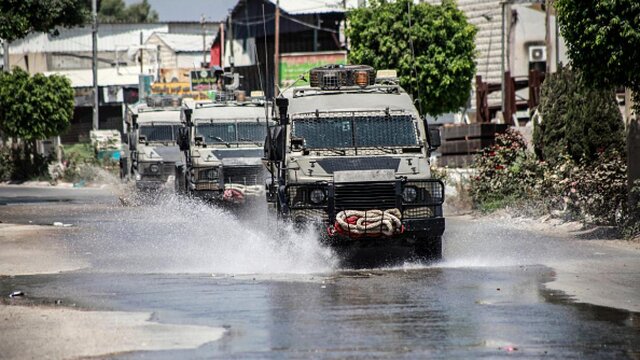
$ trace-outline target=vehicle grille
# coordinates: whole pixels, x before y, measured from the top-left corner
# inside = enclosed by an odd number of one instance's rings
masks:
[[[224,180],[225,184],[232,183],[247,185],[258,185],[262,183],[263,166],[243,166],[241,167],[224,167],[223,171],[224,173]]]
[[[218,183],[208,182],[204,182],[200,183],[196,183],[195,186],[195,190],[202,191],[216,191],[220,190],[220,187]]]
[[[165,178],[170,175],[175,175],[175,163],[163,163],[157,162],[159,163],[142,163],[140,168],[141,172],[144,176],[160,177]],[[154,164],[159,167],[159,172],[155,173],[151,171],[151,166]]]
[[[397,198],[395,186],[395,182],[372,182],[368,183],[358,183],[336,184],[334,190],[335,207],[337,211],[346,210],[361,210],[378,209],[385,210],[397,207]]]

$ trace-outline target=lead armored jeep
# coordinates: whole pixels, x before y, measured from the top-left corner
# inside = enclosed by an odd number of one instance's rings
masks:
[[[276,99],[278,125],[270,127],[265,148],[265,160],[273,178],[268,184],[267,200],[281,217],[299,224],[313,223],[319,225],[323,240],[336,249],[349,251],[366,247],[376,247],[385,251],[392,248],[410,249],[421,258],[437,259],[442,256],[442,236],[445,226],[443,215],[444,185],[440,180],[430,177],[429,154],[439,146],[440,138],[436,128],[430,132],[425,120],[421,118],[410,97],[398,84],[393,71],[377,79],[373,67],[350,65],[331,65],[310,70],[310,86],[289,89]]]
[[[144,191],[155,191],[173,187],[175,162],[179,159],[180,153],[176,143],[177,132],[181,125],[180,115],[181,111],[181,99],[172,97],[150,97],[144,102],[127,108],[125,120],[128,135],[127,139],[129,152],[121,160],[121,176],[126,177],[132,176],[135,180],[137,189]]]
[[[180,192],[207,200],[229,204],[240,204],[264,197],[264,181],[266,173],[262,161],[263,149],[267,126],[264,100],[256,97],[238,100],[232,95],[211,102],[194,102],[187,104],[183,110],[183,126],[179,140],[183,156],[176,169],[176,189]]]

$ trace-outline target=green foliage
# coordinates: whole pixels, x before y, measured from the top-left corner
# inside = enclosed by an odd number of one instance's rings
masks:
[[[623,151],[624,143],[624,126],[621,114],[616,101],[613,91],[593,89],[585,84],[584,76],[578,71],[565,68],[554,74],[550,74],[543,84],[539,110],[542,117],[542,122],[536,125],[533,136],[536,153],[540,159],[555,162],[567,153],[575,162],[586,161],[593,161],[602,153],[609,150]]]
[[[589,74],[589,79],[601,88],[607,89],[617,86],[626,86],[637,92],[640,88],[640,21],[640,3],[636,0],[594,0],[590,1],[578,0],[556,0],[554,5],[557,10],[559,23],[562,35],[566,41],[573,66]]]
[[[74,105],[74,94],[70,82],[66,77],[56,75],[46,76],[39,74],[32,76],[17,67],[13,72],[0,73],[0,129],[7,137],[18,137],[26,141],[40,140],[59,134],[67,128],[73,115]]]
[[[152,10],[150,5],[147,0],[144,0],[139,3],[137,3],[126,6],[123,0],[102,0],[100,6],[98,17],[99,22],[126,22],[133,23],[158,22],[158,13],[154,10]]]
[[[512,205],[529,212],[533,209],[540,215],[551,212],[569,219],[581,220],[596,224],[609,225],[622,225],[622,219],[629,218],[629,212],[626,206],[627,191],[626,163],[623,154],[614,149],[598,154],[594,161],[580,164],[567,155],[559,157],[554,164],[538,160],[528,152],[520,135],[511,131],[497,138],[497,145],[486,149],[476,161],[475,166],[478,172],[471,180],[471,193],[475,207],[483,211],[492,211]]]
[[[11,155],[11,151],[9,147],[0,148],[0,182],[7,181],[11,180],[11,177],[14,172],[14,166]]]
[[[496,139],[496,145],[484,149],[482,155],[477,158],[474,165],[478,172],[476,176],[471,179],[471,187],[470,192],[473,200],[477,207],[485,211],[492,211],[498,208],[514,203],[519,200],[533,197],[535,192],[536,179],[542,177],[543,168],[538,163],[534,156],[526,151],[526,144],[522,136],[514,130],[509,129],[505,134],[498,135]]]
[[[89,20],[89,10],[85,4],[85,0],[4,0],[0,2],[0,38],[11,42],[24,37],[31,32],[53,32],[56,26],[71,27],[84,24]]]
[[[392,2],[373,0],[369,7],[352,10],[348,13],[349,25],[347,31],[351,44],[349,59],[350,63],[370,65],[377,69],[397,69],[400,80],[400,84],[420,102],[425,113],[436,115],[456,110],[465,105],[471,90],[471,80],[475,73],[475,40],[476,28],[468,22],[464,14],[456,6],[454,0],[443,0],[441,5],[431,5],[427,3],[414,4],[413,0],[399,0]],[[412,55],[410,38],[415,50],[415,63]]]

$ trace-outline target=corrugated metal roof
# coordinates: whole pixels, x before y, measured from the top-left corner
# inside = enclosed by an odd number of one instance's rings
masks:
[[[340,12],[344,12],[343,0],[279,0],[280,9],[292,15],[309,14],[321,13]],[[347,8],[354,8],[358,6],[358,0],[346,0]],[[276,4],[277,0],[270,0],[272,4]]]
[[[98,86],[116,86],[139,85],[139,67],[135,66],[130,67],[110,68],[98,68]],[[46,72],[44,74],[48,76],[54,74],[63,75],[69,78],[72,84],[72,87],[89,87],[93,86],[93,77],[91,68],[84,70],[73,70]]]
[[[183,34],[165,33],[157,32],[151,35],[156,36],[162,40],[169,47],[176,52],[202,52],[203,48],[202,35],[188,34]],[[206,35],[205,42],[209,48],[214,38],[213,35]]]
[[[53,36],[46,33],[33,33],[22,39],[13,42],[10,46],[10,53],[16,54],[25,53],[72,52],[92,51],[92,31],[90,27],[79,27],[69,29],[59,28],[59,36]],[[153,32],[168,32],[169,28],[168,24],[100,24],[98,34],[98,47],[99,51],[115,51],[116,47],[120,48],[140,44],[140,33],[142,32],[144,42]]]

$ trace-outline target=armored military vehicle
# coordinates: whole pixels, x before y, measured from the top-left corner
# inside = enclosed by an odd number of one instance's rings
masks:
[[[183,126],[179,140],[180,147],[183,152],[182,159],[176,169],[176,187],[177,191],[208,200],[230,204],[242,204],[248,201],[264,198],[264,187],[265,171],[262,161],[263,149],[267,126],[264,96],[245,97],[240,93],[228,91],[217,95],[216,101],[205,102],[200,101],[187,104],[183,110]]]
[[[182,127],[181,118],[181,102],[180,98],[161,96],[150,97],[144,102],[127,107],[125,121],[127,129],[128,154],[121,158],[121,176],[134,178],[138,190],[149,191],[155,191],[168,188],[173,189],[175,163],[180,158],[180,151],[176,143],[178,129]]]
[[[440,139],[438,131],[430,131],[425,120],[421,118],[410,96],[398,84],[394,71],[387,71],[376,78],[375,70],[369,66],[347,65],[330,65],[310,70],[309,86],[289,89],[275,100],[279,123],[269,128],[265,149],[265,160],[272,175],[268,189],[267,199],[282,218],[298,223],[314,223],[320,226],[324,241],[338,250],[350,251],[368,247],[376,247],[384,251],[399,248],[424,258],[438,259],[442,256],[442,236],[445,226],[443,215],[444,184],[430,175],[429,154],[439,146]]]

